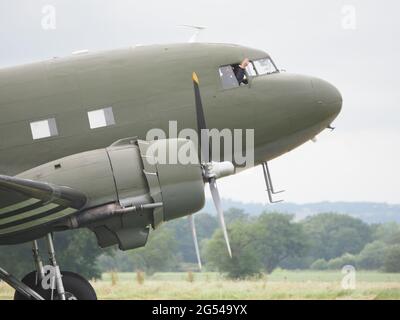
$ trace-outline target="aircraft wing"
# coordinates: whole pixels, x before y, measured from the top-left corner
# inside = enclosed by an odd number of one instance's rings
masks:
[[[11,235],[15,233],[23,232],[43,226],[75,213],[84,207],[87,201],[87,197],[83,193],[67,187],[54,185],[48,183],[0,175],[0,237]]]

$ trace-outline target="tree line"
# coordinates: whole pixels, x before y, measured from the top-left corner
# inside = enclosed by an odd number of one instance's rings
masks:
[[[400,272],[400,227],[397,223],[368,224],[359,219],[347,215],[332,213],[324,213],[308,217],[300,221],[296,221],[293,215],[274,212],[264,212],[257,216],[246,214],[243,210],[232,208],[225,213],[233,255],[230,259],[216,216],[205,213],[198,213],[195,217],[203,264],[206,270],[217,271],[233,278],[244,278],[272,272],[275,268],[294,269],[312,269],[316,270],[339,269],[349,264],[359,269],[372,270],[381,270],[387,272]],[[103,250],[98,247],[95,237],[90,231],[83,230],[59,233],[55,234],[55,242],[57,249],[57,258],[63,269],[77,272],[87,277],[99,277],[102,272],[112,271],[130,272],[140,270],[150,274],[163,271],[196,271],[197,263],[192,237],[187,217],[163,224],[159,229],[151,232],[146,248],[122,252],[114,248]],[[0,247],[0,266],[20,277],[34,269],[31,255],[30,244]],[[42,248],[43,258],[47,251]]]
[[[275,268],[294,269],[312,269],[317,270],[340,269],[345,265],[352,265],[358,269],[371,270],[379,270],[387,272],[400,272],[400,226],[396,223],[368,224],[357,218],[342,214],[324,213],[312,216],[297,222],[292,215],[273,212],[264,212],[257,216],[246,214],[243,210],[232,208],[225,213],[233,255],[230,259],[216,216],[204,213],[195,216],[203,263],[208,270],[221,272],[232,278],[243,278],[272,272]],[[141,270],[151,274],[158,271],[179,271],[196,270],[196,256],[187,218],[183,218],[166,224],[152,234],[146,247],[126,253],[116,252],[111,255],[102,255],[99,260],[99,264],[103,270],[113,270],[128,271]]]

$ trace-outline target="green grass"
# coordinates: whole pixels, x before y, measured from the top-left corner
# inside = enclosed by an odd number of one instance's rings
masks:
[[[267,277],[271,281],[283,281],[281,280],[292,282],[315,281],[331,282],[340,281],[342,280],[343,274],[339,271],[295,271],[277,270]],[[395,282],[400,283],[400,273],[396,274],[387,273],[371,271],[357,271],[356,276],[357,281],[364,282],[389,282],[393,283]]]
[[[340,271],[290,271],[278,269],[271,274],[266,276],[267,281],[278,282],[302,282],[306,281],[319,282],[341,282],[343,275]],[[383,282],[400,283],[400,273],[387,273],[371,271],[357,271],[356,277],[357,281],[364,282]],[[151,276],[146,276],[146,279],[150,280],[169,281],[186,281],[188,277],[187,273],[177,272],[163,272],[161,273],[156,273]],[[203,272],[201,273],[194,273],[195,280],[202,281],[211,281],[224,280],[224,277],[220,274],[212,272]],[[136,275],[135,273],[118,273],[118,278],[122,281],[135,279]],[[102,277],[102,281],[111,281],[111,277],[109,273],[105,273]]]
[[[146,275],[145,277],[147,280],[162,281],[187,281],[188,277],[188,274],[183,272],[162,272],[160,273],[156,273],[151,276]],[[193,273],[196,281],[222,280],[223,276],[217,273],[209,272],[205,272],[203,273]],[[136,273],[118,273],[118,279],[122,281],[130,281],[136,278]],[[101,276],[103,281],[111,281],[111,273],[105,273]]]
[[[237,281],[228,280],[216,273],[194,273],[194,282],[188,282],[188,273],[157,273],[151,276],[146,276],[143,284],[138,284],[135,273],[120,273],[116,275],[116,284],[112,285],[110,274],[104,274],[101,280],[92,282],[100,299],[150,299],[154,300],[173,299],[236,299],[240,300],[253,299],[267,299],[271,300],[292,299],[386,299],[396,300],[400,298],[400,274],[391,274],[376,272],[369,272],[359,271],[356,275],[356,290],[345,290],[341,287],[342,273],[338,271],[292,271],[279,270],[260,279]],[[14,291],[3,283],[0,286],[0,299],[11,299]]]

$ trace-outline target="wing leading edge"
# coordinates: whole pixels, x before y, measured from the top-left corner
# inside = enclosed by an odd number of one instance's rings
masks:
[[[87,202],[87,198],[83,193],[67,187],[53,185],[48,183],[0,175],[0,197],[3,201],[0,200],[0,237],[6,237],[11,236],[17,233],[26,232],[46,225],[55,222],[72,214],[83,208]]]

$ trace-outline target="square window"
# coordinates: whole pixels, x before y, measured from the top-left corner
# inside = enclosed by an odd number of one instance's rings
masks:
[[[115,121],[114,117],[112,107],[90,111],[88,113],[88,117],[91,130],[92,129],[93,129],[114,125]]]
[[[59,135],[58,134],[58,132],[55,118],[50,118],[52,119],[49,119],[33,122],[30,123],[31,130],[33,139],[36,140],[50,137]]]

